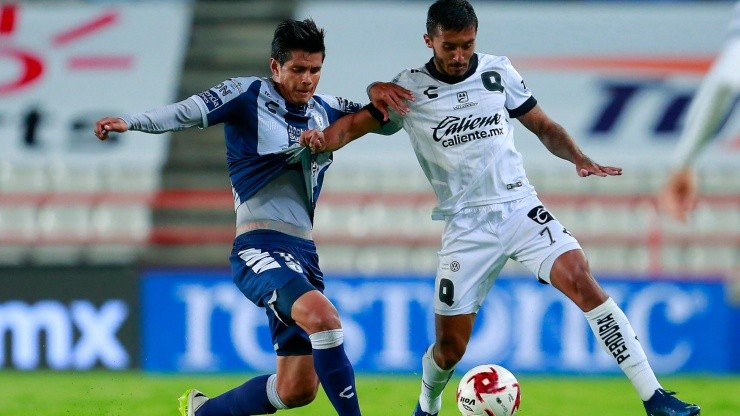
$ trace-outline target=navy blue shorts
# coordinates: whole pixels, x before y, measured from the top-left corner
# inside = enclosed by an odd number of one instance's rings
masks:
[[[236,238],[230,258],[233,280],[242,293],[257,306],[265,308],[271,331],[273,345],[278,356],[308,355],[312,352],[311,344],[307,334],[291,319],[291,308],[297,298],[312,290],[318,290],[323,293],[324,288],[323,275],[318,266],[318,256],[314,242],[274,231],[266,230],[258,230],[242,234]]]

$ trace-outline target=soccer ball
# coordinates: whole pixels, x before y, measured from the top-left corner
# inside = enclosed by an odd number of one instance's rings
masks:
[[[457,388],[456,399],[458,408],[463,416],[515,416],[520,404],[521,394],[519,383],[513,374],[505,368],[498,365],[490,364],[473,367],[463,376]]]

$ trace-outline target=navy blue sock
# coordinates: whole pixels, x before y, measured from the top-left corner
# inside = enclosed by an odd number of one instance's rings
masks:
[[[320,337],[330,331],[311,335],[313,350],[314,367],[323,388],[326,394],[339,416],[357,416],[361,415],[355,384],[354,372],[351,364],[346,355],[342,341],[341,330],[334,330],[339,332],[339,339],[335,339],[317,348],[322,341],[316,342],[316,334]],[[326,344],[336,344],[326,349]],[[333,334],[329,336],[334,338]]]
[[[276,408],[270,403],[267,393],[267,381],[271,375],[262,375],[251,379],[239,386],[218,396],[211,398],[202,405],[198,410],[196,416],[241,416],[271,414],[276,412]]]

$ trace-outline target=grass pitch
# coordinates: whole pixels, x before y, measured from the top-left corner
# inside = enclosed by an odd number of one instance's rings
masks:
[[[51,416],[111,416],[115,415],[158,416],[177,416],[177,398],[186,388],[195,387],[209,395],[217,395],[245,381],[248,375],[155,375],[136,372],[30,372],[0,371],[0,416],[38,415]],[[644,410],[631,385],[622,377],[585,377],[519,376],[522,387],[522,404],[518,415],[525,416],[615,416],[644,415]],[[699,403],[702,407],[702,414],[709,416],[740,416],[740,375],[723,377],[704,376],[660,377],[665,388],[679,391],[682,399]],[[357,380],[360,400],[364,415],[407,416],[411,414],[419,391],[419,381],[417,376],[359,375]],[[316,401],[306,407],[278,412],[284,416],[323,416],[336,414],[321,391]],[[442,416],[458,416],[454,401],[455,378],[445,392]]]

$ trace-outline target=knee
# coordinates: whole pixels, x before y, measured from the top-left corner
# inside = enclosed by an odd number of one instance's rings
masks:
[[[278,391],[281,401],[289,408],[301,407],[313,402],[317,395],[319,384],[318,380],[310,381],[312,380],[288,380],[287,382],[278,384]]]
[[[585,255],[581,252],[572,252],[572,255],[565,254],[558,259],[551,275],[551,283],[572,300],[578,306],[585,311],[589,310],[601,304],[607,299],[607,295],[598,284],[592,274]]]
[[[459,339],[441,339],[436,342],[434,350],[434,360],[441,369],[448,370],[454,367],[462,358],[466,350],[466,342]]]
[[[307,312],[297,322],[310,334],[318,332],[342,328],[337,310],[332,307],[324,307],[324,308]]]
[[[339,329],[341,325],[338,312],[331,302],[319,292],[314,290],[303,295],[294,303],[291,309],[292,318],[301,328],[309,334],[328,330]]]

